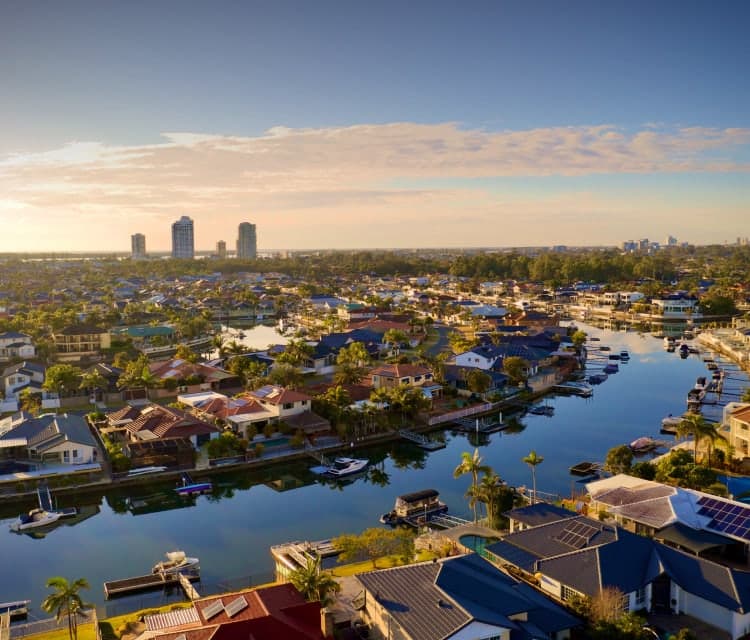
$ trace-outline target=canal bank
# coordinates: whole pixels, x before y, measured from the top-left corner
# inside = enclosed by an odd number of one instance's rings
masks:
[[[628,350],[631,360],[594,389],[592,398],[550,395],[545,402],[555,409],[552,415],[519,414],[510,429],[480,437],[444,428],[445,448],[431,453],[401,439],[354,448],[354,455],[371,460],[369,473],[342,480],[324,479],[310,471],[316,463],[311,457],[258,468],[223,471],[215,476],[212,493],[193,497],[176,496],[173,480],[106,488],[71,497],[94,515],[71,526],[63,524],[39,537],[7,532],[7,524],[19,514],[8,511],[0,525],[0,564],[9,578],[0,582],[0,601],[32,599],[32,614],[40,617],[39,604],[47,593],[43,583],[51,576],[86,577],[92,588],[82,594],[87,601],[104,604],[103,582],[145,572],[168,551],[180,549],[201,559],[201,583],[197,587],[202,594],[224,585],[236,587],[269,579],[273,569],[269,550],[272,545],[293,540],[321,540],[379,525],[378,517],[392,508],[396,496],[428,488],[436,488],[454,516],[471,517],[465,496],[471,477],[452,478],[463,452],[478,448],[483,460],[512,486],[531,485],[531,472],[522,460],[533,448],[545,461],[536,468],[538,489],[565,495],[584,488],[567,468],[583,459],[602,461],[608,449],[646,435],[658,437],[662,418],[668,414],[679,415],[684,411],[686,392],[705,371],[705,365],[697,355],[682,359],[664,351],[661,340],[634,332],[612,332],[581,326],[613,351]],[[109,602],[108,607],[134,608],[156,604],[166,596],[159,594]]]

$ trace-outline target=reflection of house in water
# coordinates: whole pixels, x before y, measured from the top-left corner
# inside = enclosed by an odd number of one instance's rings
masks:
[[[265,485],[274,490],[280,492],[301,488],[305,486],[308,486],[314,483],[314,478],[305,479],[289,474],[282,474],[282,475],[272,480],[265,483]]]
[[[140,515],[196,506],[196,496],[184,496],[172,491],[167,491],[141,496],[128,497],[125,502],[127,510],[134,515]]]

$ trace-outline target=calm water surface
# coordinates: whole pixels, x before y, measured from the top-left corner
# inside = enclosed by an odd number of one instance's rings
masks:
[[[41,539],[9,533],[6,527],[16,513],[0,509],[0,601],[31,598],[35,616],[44,617],[38,606],[46,594],[45,581],[49,576],[85,577],[92,586],[83,596],[98,605],[104,602],[102,582],[144,573],[169,550],[181,549],[200,558],[205,592],[224,580],[227,587],[267,578],[273,570],[268,547],[284,541],[321,539],[378,525],[378,515],[391,509],[396,495],[425,488],[437,488],[455,515],[470,516],[463,496],[470,478],[453,479],[452,472],[462,452],[474,450],[466,435],[447,431],[447,448],[428,454],[410,444],[400,442],[356,452],[369,457],[377,473],[341,484],[324,484],[308,470],[315,462],[288,465],[262,471],[216,475],[214,495],[185,499],[176,498],[170,483],[75,497],[73,503],[94,515],[71,526],[59,526]],[[538,490],[563,493],[582,488],[568,472],[570,465],[583,460],[601,461],[609,448],[645,435],[659,436],[660,420],[669,413],[680,415],[685,409],[685,397],[698,375],[706,375],[705,363],[695,354],[683,360],[675,353],[664,352],[661,339],[630,332],[611,332],[584,327],[591,335],[601,337],[600,344],[611,346],[611,354],[627,348],[632,358],[604,383],[595,387],[593,398],[549,397],[555,411],[554,417],[528,415],[521,417],[519,431],[494,434],[479,445],[483,460],[512,485],[530,484],[530,470],[520,460],[533,448],[546,459],[537,469]],[[748,383],[744,374],[732,373],[728,382],[728,393],[736,393]],[[115,601],[131,608],[164,596],[159,594]],[[591,372],[602,366],[602,353],[591,352]],[[721,407],[707,407],[704,413],[716,420]]]

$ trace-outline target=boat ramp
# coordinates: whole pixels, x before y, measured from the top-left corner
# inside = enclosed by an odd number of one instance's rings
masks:
[[[438,450],[446,447],[446,443],[444,441],[432,439],[424,435],[406,429],[402,429],[398,432],[401,437],[414,443],[421,448],[430,451]]]

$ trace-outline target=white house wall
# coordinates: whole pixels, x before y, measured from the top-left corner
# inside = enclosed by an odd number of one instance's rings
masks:
[[[680,612],[687,614],[732,634],[734,626],[734,612],[683,590],[679,588],[678,604]]]
[[[447,637],[447,640],[480,640],[488,638],[500,638],[500,640],[510,640],[510,630],[506,628],[490,625],[475,621],[460,629],[457,633]]]
[[[733,620],[733,625],[732,638],[734,639],[739,638],[749,633],[750,633],[750,613],[740,614],[734,611]]]

